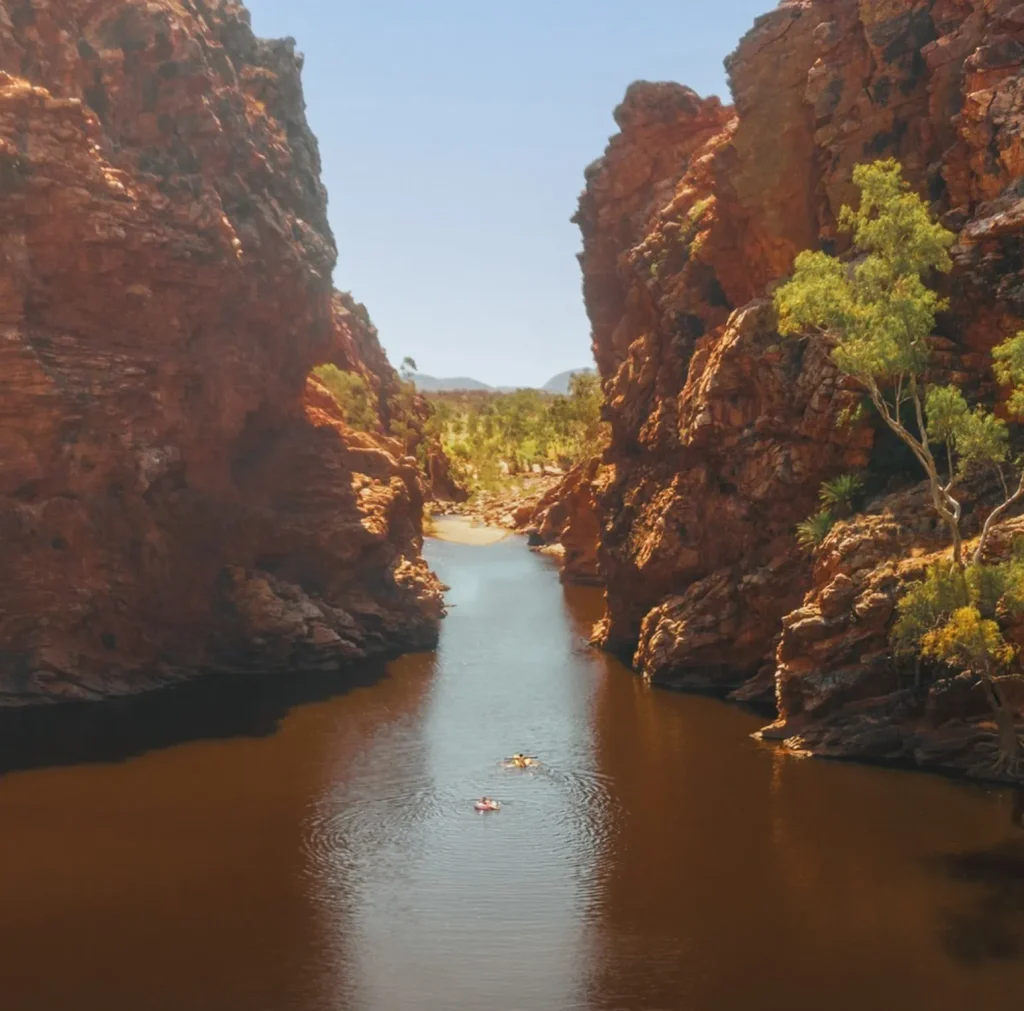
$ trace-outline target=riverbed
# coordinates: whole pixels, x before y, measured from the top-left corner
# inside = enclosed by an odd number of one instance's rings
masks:
[[[599,591],[561,586],[553,564],[514,538],[480,546],[431,540],[426,550],[452,605],[437,650],[351,675],[208,681],[129,702],[0,717],[0,1004],[11,1011],[734,1011],[751,1007],[807,1011],[1018,1010],[1024,993],[1024,835],[1010,824],[1010,799],[1001,791],[920,774],[795,759],[750,739],[761,720],[719,701],[652,690],[612,659],[584,645],[601,605]],[[536,770],[507,770],[499,762],[516,751],[540,756]],[[504,804],[497,814],[476,814],[472,801],[486,792]]]

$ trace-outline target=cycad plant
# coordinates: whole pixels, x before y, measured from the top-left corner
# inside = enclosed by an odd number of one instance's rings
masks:
[[[810,554],[823,542],[835,524],[835,518],[829,510],[825,509],[798,524],[796,528],[797,540],[803,550]]]
[[[823,508],[829,511],[837,518],[845,518],[852,515],[863,491],[863,481],[857,475],[849,474],[844,474],[822,484],[820,491],[820,501]]]

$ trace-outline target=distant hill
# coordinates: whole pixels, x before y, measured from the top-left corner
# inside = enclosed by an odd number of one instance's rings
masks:
[[[469,377],[439,378],[423,374],[415,373],[411,377],[418,390],[422,392],[439,392],[460,390],[481,391],[490,391],[494,388]]]
[[[563,372],[557,375],[544,384],[542,388],[544,391],[556,394],[567,394],[569,391],[570,380],[573,375],[581,373],[592,374],[595,372],[595,368],[590,367]]]
[[[415,372],[411,378],[418,390],[425,393],[436,392],[469,391],[504,393],[514,392],[523,387],[505,386],[493,387],[469,377],[440,378]],[[571,376],[577,373],[594,373],[593,367],[564,372],[554,377],[539,389],[552,394],[566,394],[569,390],[569,383]]]

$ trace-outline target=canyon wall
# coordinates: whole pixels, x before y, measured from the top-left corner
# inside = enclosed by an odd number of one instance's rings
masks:
[[[331,288],[336,247],[328,225],[317,144],[305,120],[298,56],[291,40],[267,42],[254,37],[245,8],[234,0],[1,0],[0,22],[0,704],[130,693],[210,670],[330,669],[376,652],[433,643],[442,609],[438,586],[421,559],[422,492],[415,465],[391,439],[351,431],[309,369],[328,361],[363,375],[376,393],[385,423],[397,384],[364,308]]]
[[[802,249],[844,252],[849,240],[836,227],[841,205],[857,201],[851,173],[855,164],[891,156],[902,161],[909,179],[958,238],[946,291],[951,300],[934,343],[942,375],[984,396],[990,394],[990,347],[1022,325],[1024,289],[1020,252],[1024,221],[1022,119],[1024,112],[1024,5],[1011,0],[789,0],[759,19],[727,62],[734,107],[674,84],[635,83],[615,115],[620,131],[588,173],[576,220],[582,229],[584,290],[612,433],[612,480],[603,496],[600,565],[608,584],[608,609],[599,638],[609,648],[628,653],[645,676],[659,683],[695,689],[739,689],[739,698],[777,705],[783,719],[772,731],[803,750],[973,767],[985,742],[976,707],[948,704],[948,685],[914,689],[888,658],[886,636],[898,592],[911,574],[894,575],[900,558],[938,551],[944,545],[926,508],[906,505],[920,475],[891,439],[867,423],[843,423],[859,395],[814,346],[777,335],[770,294]],[[815,565],[798,552],[793,527],[816,509],[820,482],[848,471],[868,474],[871,518],[838,525]]]

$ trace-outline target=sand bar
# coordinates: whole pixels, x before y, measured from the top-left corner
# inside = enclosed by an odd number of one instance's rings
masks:
[[[501,541],[510,536],[510,532],[505,529],[484,525],[463,516],[434,516],[429,536],[441,540],[473,546],[487,546]]]

